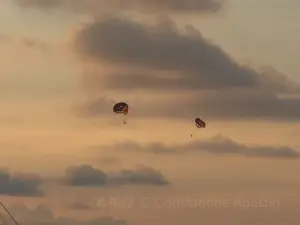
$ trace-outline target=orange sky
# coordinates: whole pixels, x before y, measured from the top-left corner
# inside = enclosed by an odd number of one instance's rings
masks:
[[[262,87],[262,100],[278,96],[277,89],[286,80],[298,85],[300,68],[296,59],[300,52],[298,23],[300,3],[294,0],[280,1],[265,1],[227,0],[220,12],[212,13],[201,4],[193,13],[188,9],[174,13],[172,3],[158,6],[128,1],[127,11],[122,11],[117,0],[113,2],[118,10],[104,2],[89,1],[90,5],[59,5],[49,10],[47,5],[33,6],[34,1],[16,0],[12,1],[4,0],[0,5],[0,97],[1,101],[0,122],[0,144],[1,152],[0,167],[6,168],[13,177],[23,173],[37,174],[41,179],[42,197],[22,196],[28,190],[19,183],[0,179],[0,192],[3,202],[11,207],[14,214],[23,223],[39,224],[38,217],[50,216],[44,211],[31,212],[25,208],[13,209],[14,204],[25,204],[28,208],[44,203],[56,216],[81,218],[82,225],[95,217],[107,216],[127,220],[128,224],[202,224],[259,225],[296,224],[300,216],[294,211],[299,205],[299,157],[300,142],[297,134],[300,127],[298,115],[291,121],[286,120],[298,112],[297,103],[286,103],[295,113],[275,108],[267,122],[255,116],[269,112],[266,102],[249,109],[254,116],[243,117],[243,107],[231,110],[218,102],[218,98],[228,95],[228,105],[239,101],[238,94],[217,90],[219,86],[214,87],[217,94],[214,105],[207,107],[201,104],[206,95],[196,96],[203,87],[194,75],[210,72],[208,79],[203,78],[202,82],[218,82],[216,65],[221,65],[225,58],[217,59],[216,51],[208,51],[207,55],[196,55],[195,60],[204,57],[208,62],[190,69],[184,65],[184,57],[178,64],[176,54],[193,57],[192,50],[196,52],[201,43],[210,49],[212,42],[202,40],[209,39],[230,58],[235,59],[231,67],[223,67],[222,75],[227,68],[243,73],[245,63],[255,75],[264,75],[256,69],[266,65],[273,68]],[[61,184],[61,179],[72,179],[65,174],[67,168],[86,164],[105,172],[110,182],[121,182],[119,187],[97,185],[93,187]],[[139,201],[144,197],[149,197],[153,205],[146,209],[139,206],[133,210],[100,208],[77,210],[67,205],[76,202],[95,205],[104,195],[106,199],[113,196],[135,196]],[[182,199],[186,197],[205,200],[227,200],[230,206],[210,209],[177,209],[167,206],[163,209],[158,206],[156,200],[161,197],[168,199]],[[134,34],[134,29],[128,34],[125,29],[126,19],[119,34],[114,36],[113,27],[100,26],[108,18],[107,14],[128,16],[139,23],[145,35]],[[130,108],[126,125],[121,124],[124,117],[110,113],[112,105],[105,103],[96,106],[94,117],[89,114],[93,103],[103,96],[116,100],[129,102]],[[139,90],[126,89],[126,85],[141,84],[144,79],[137,77],[126,84],[119,84],[115,74],[124,76],[135,74],[149,76],[149,88],[141,86]],[[165,81],[150,80],[157,74],[164,78],[170,75],[187,77],[173,87],[157,88]],[[236,203],[238,199],[247,203],[251,200],[270,200],[274,204],[258,208],[253,206],[246,212]],[[87,22],[106,28],[108,35],[95,32],[89,33],[79,40],[79,36],[84,29],[89,31]],[[174,31],[165,16],[169,16],[179,30],[190,24],[201,36]],[[260,99],[260,95],[249,94],[247,90],[240,95],[245,107]],[[181,43],[192,39],[198,45],[186,51],[182,46],[175,55],[169,54],[178,45],[190,47]],[[194,126],[193,119],[196,115],[207,121],[207,128],[199,130]],[[90,176],[95,180],[100,179],[99,170],[82,172],[83,180]],[[160,179],[158,172],[172,184],[160,186],[152,180]],[[154,51],[143,59],[142,51],[151,45]],[[121,45],[128,43],[144,43],[137,47],[127,48]],[[151,170],[148,175],[142,174],[140,166],[145,166]],[[195,98],[196,107],[182,107]],[[56,218],[50,218],[51,224],[63,224]],[[122,88],[108,86],[110,79]],[[155,21],[154,29],[143,24]],[[155,40],[166,36],[170,37],[167,42]],[[167,107],[175,107],[171,111],[160,114]],[[76,43],[82,48],[77,51],[73,48]],[[130,170],[130,175],[122,174],[125,169]],[[79,112],[86,112],[86,117],[81,117]],[[175,33],[183,39],[174,39]],[[171,152],[154,152],[160,149]],[[231,83],[225,85],[235,85],[234,77]],[[19,196],[12,196],[16,189]],[[138,186],[135,182],[147,182]],[[131,184],[122,186],[122,181]],[[212,67],[206,66],[213,60]],[[203,0],[205,5],[211,0]],[[299,88],[294,95],[299,96]],[[280,104],[285,102],[276,98]],[[80,12],[85,6],[87,11]],[[267,83],[274,78],[274,83]],[[282,77],[274,77],[280,73]]]

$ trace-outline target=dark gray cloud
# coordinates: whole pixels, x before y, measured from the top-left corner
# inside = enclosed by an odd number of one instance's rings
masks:
[[[221,10],[224,0],[109,0],[83,0],[85,1],[79,0],[14,0],[20,7],[25,8],[34,7],[42,9],[60,9],[69,10],[77,12],[97,12],[105,10],[121,10],[119,9],[128,10],[136,10],[146,12],[146,11],[151,12],[163,11],[164,12],[168,11],[181,12],[215,12]]]
[[[142,167],[136,170],[122,170],[118,172],[112,173],[110,174],[112,183],[118,185],[124,185],[128,184],[137,185],[149,185],[162,186],[170,184],[170,182],[166,179],[162,173],[158,171],[151,168],[146,167]]]
[[[184,76],[177,78],[172,77],[162,78],[158,78],[154,76],[130,75],[116,76],[116,79],[108,78],[108,84],[113,84],[115,80],[118,85],[124,84],[130,88],[135,87],[138,82],[141,89],[144,85],[154,87],[168,88],[168,86],[177,88],[181,87],[186,88],[232,87],[233,86],[252,86],[256,85],[256,73],[250,69],[240,67],[219,47],[210,43],[206,40],[192,27],[186,27],[187,34],[180,34],[175,24],[169,20],[156,27],[143,25],[127,20],[114,18],[110,18],[103,21],[96,22],[86,27],[78,33],[74,43],[76,51],[91,58],[106,61],[140,67],[146,67],[150,69],[177,71],[184,72]]]
[[[108,180],[108,176],[106,173],[99,169],[95,169],[95,168],[89,165],[83,165],[79,166],[69,167],[66,172],[66,181],[68,185],[75,186],[104,186],[107,184]]]
[[[66,171],[66,176],[63,181],[68,185],[72,186],[101,187],[109,186],[132,185],[148,185],[159,186],[168,185],[169,181],[165,178],[163,174],[153,169],[146,167],[139,168],[135,170],[123,170],[115,172],[105,172],[90,165],[81,165],[77,166],[69,167]]]
[[[3,171],[0,171],[0,194],[4,195],[17,196],[41,196],[42,194],[42,190],[41,192],[40,186],[42,182],[41,181],[38,177],[30,175],[22,174],[11,174],[5,170],[1,170]]]
[[[161,143],[153,143],[143,146],[138,144],[134,142],[128,142],[118,143],[113,146],[100,146],[104,148],[116,149],[121,150],[142,152],[158,154],[164,154],[168,153],[172,154],[177,153],[204,152],[220,155],[226,155],[230,154],[235,155],[240,155],[248,157],[254,157],[277,158],[288,158],[286,159],[299,158],[300,156],[300,152],[292,148],[285,146],[274,147],[272,146],[249,146],[242,144],[223,136],[219,135],[208,140],[204,140],[196,141],[186,144],[181,145],[167,146]]]
[[[152,26],[138,23],[129,20],[111,17],[101,21],[97,21],[83,28],[77,35],[74,41],[74,48],[76,52],[94,60],[129,66],[133,68],[146,68],[150,70],[149,74],[140,74],[134,73],[122,74],[111,74],[100,80],[103,85],[111,88],[124,89],[178,89],[195,90],[213,88],[219,89],[237,87],[262,87],[278,91],[289,91],[294,88],[292,83],[285,79],[286,77],[275,70],[265,70],[262,72],[258,72],[246,66],[241,66],[219,46],[204,38],[196,28],[190,25],[185,26],[185,32],[180,31],[174,22],[168,18],[164,18],[159,22],[157,26]],[[153,70],[168,71],[168,76],[162,77],[157,75]],[[276,76],[271,75],[276,71]]]
[[[30,209],[23,204],[18,204],[10,207],[11,212],[17,221],[22,224],[27,225],[46,225],[44,224],[51,225],[125,225],[127,224],[125,220],[116,220],[111,217],[102,217],[91,220],[77,220],[72,218],[68,218],[60,217],[58,219],[50,208],[44,205],[39,205],[35,208]]]
[[[262,67],[260,72],[257,72],[249,68],[244,69],[249,72],[248,74],[250,79],[248,83],[234,79],[238,77],[230,77],[228,76],[223,78],[212,77],[208,79],[201,79],[201,73],[197,74],[195,73],[191,74],[187,73],[175,76],[175,74],[172,79],[172,73],[171,71],[169,77],[166,76],[162,77],[154,72],[146,74],[136,73],[113,73],[104,77],[90,76],[89,84],[90,88],[97,88],[101,87],[117,90],[133,91],[137,90],[160,91],[196,90],[203,89],[226,89],[235,87],[258,88],[272,92],[291,93],[298,93],[300,89],[298,85],[294,83],[284,74],[271,67]],[[222,68],[220,68],[219,74],[214,74],[217,76],[221,76],[221,72]],[[242,73],[240,78],[240,80],[243,76]],[[209,72],[206,76],[210,76]],[[226,76],[226,73],[222,74]]]
[[[269,92],[258,90],[240,90],[235,90],[211,92],[197,94],[186,99],[180,99],[173,101],[167,101],[160,103],[155,112],[156,116],[175,117],[190,118],[197,115],[198,116],[208,120],[213,119],[259,119],[263,121],[274,120],[294,121],[300,119],[300,98],[288,99],[281,98]],[[146,115],[150,117],[152,113],[144,109],[140,109],[139,115]]]

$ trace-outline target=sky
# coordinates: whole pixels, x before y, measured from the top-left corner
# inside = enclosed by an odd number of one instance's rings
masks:
[[[300,18],[300,2],[295,0],[184,0],[85,0],[1,0],[0,5],[0,149],[0,199],[9,209],[20,224],[40,225],[45,223],[53,225],[67,224],[90,225],[172,225],[193,224],[218,225],[265,225],[298,224],[300,200],[299,192],[300,144],[298,133],[300,126],[300,65],[298,61],[300,53],[300,30],[298,25]],[[112,107],[117,102],[129,103],[129,114],[125,116],[113,114]],[[198,129],[193,121],[197,116],[207,123],[206,129]]]

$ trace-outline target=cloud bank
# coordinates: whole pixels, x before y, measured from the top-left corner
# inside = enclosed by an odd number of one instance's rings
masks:
[[[124,142],[118,143],[112,146],[100,146],[100,148],[106,148],[114,150],[119,150],[132,151],[144,153],[165,154],[178,154],[198,152],[204,152],[213,154],[218,155],[238,155],[248,157],[278,158],[287,159],[292,159],[300,157],[300,152],[292,148],[285,146],[250,146],[242,144],[221,135],[217,135],[208,140],[204,140],[194,141],[187,144],[166,146],[162,143],[151,143],[144,146],[134,142]]]
[[[4,170],[0,171],[0,194],[4,195],[17,196],[39,196],[43,195],[43,194],[40,188],[41,182],[42,184],[41,179],[35,176],[28,175],[24,174],[11,174],[8,172]]]
[[[70,186],[77,187],[100,187],[111,186],[134,185],[140,185],[161,186],[165,186],[171,183],[166,179],[162,173],[151,168],[146,167],[142,167],[135,170],[123,170],[115,172],[105,172],[90,165],[80,165],[78,166],[69,167],[66,171],[66,176],[63,180],[64,183]]]
[[[169,12],[167,11],[176,12],[216,12],[222,9],[224,0],[109,0],[111,1],[103,0],[84,0],[86,1],[78,0],[15,0],[18,6],[22,8],[30,8],[35,7],[41,9],[47,10],[52,9],[61,9],[70,11],[83,13],[86,12],[100,12],[104,10],[133,10],[145,12]]]

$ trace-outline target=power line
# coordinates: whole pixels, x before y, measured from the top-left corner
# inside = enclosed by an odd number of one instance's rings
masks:
[[[13,225],[19,225],[17,221],[16,221],[12,215],[1,201],[0,200],[0,205],[4,210],[7,214],[10,219],[12,219],[13,223]],[[0,212],[0,225],[10,225],[10,224],[7,220],[7,216],[6,216],[1,212],[2,210]]]

